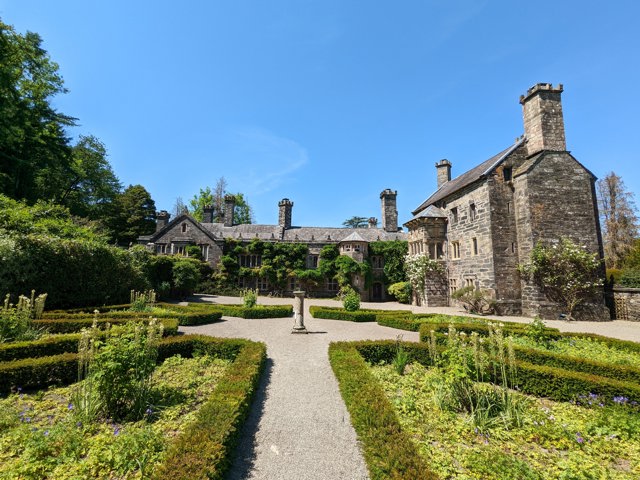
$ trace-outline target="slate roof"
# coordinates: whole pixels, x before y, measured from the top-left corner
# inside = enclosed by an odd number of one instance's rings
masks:
[[[433,205],[430,205],[425,209],[421,211],[415,215],[410,220],[405,223],[405,225],[412,221],[417,220],[421,218],[447,218],[447,216],[443,210]]]
[[[525,139],[523,136],[511,146],[502,151],[468,171],[444,184],[429,197],[416,209],[411,214],[416,215],[426,208],[469,185],[485,177],[490,173],[510,154],[516,149],[524,143]]]

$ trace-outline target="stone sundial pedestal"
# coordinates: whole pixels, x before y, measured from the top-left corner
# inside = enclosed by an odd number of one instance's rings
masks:
[[[294,312],[294,324],[291,334],[307,334],[308,332],[304,324],[304,301],[305,291],[294,291],[294,304],[293,308]]]

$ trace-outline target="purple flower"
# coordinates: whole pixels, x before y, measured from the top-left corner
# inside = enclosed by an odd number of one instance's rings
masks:
[[[153,409],[149,407],[149,408],[146,409],[145,414],[145,415],[150,416],[153,414]]]
[[[73,409],[74,408],[72,403],[69,403],[67,407],[69,411]]]
[[[44,431],[44,435],[47,436],[49,435],[49,430],[45,430],[47,431]]]
[[[114,433],[113,431],[114,436],[117,435],[119,435],[120,431],[120,428],[117,426],[114,427]]]
[[[584,439],[581,435],[580,432],[577,432],[576,435],[576,441],[580,444],[584,443]]]
[[[613,402],[621,405],[624,404],[625,404],[628,402],[628,398],[623,396],[616,396],[613,398]]]

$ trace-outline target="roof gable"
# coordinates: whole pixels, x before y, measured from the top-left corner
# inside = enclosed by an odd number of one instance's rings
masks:
[[[178,225],[186,221],[193,226],[203,233],[213,241],[217,239],[211,232],[206,229],[195,219],[187,213],[183,213],[172,220],[166,225],[158,231],[153,234],[149,237],[149,242],[154,242],[161,237],[166,233],[178,227]]]
[[[477,181],[485,178],[491,173],[514,151],[524,143],[525,138],[523,137],[507,148],[468,171],[453,179],[444,184],[429,197],[416,209],[411,213],[415,216],[427,207],[472,184]]]

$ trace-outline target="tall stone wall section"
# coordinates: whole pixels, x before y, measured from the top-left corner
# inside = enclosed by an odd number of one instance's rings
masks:
[[[640,322],[640,289],[632,288],[625,288],[615,287],[611,293],[613,300],[613,316],[615,319],[622,320],[635,321]]]
[[[565,237],[580,245],[585,245],[589,251],[600,255],[598,219],[597,220],[592,175],[566,152],[546,152],[525,172],[514,178],[514,186],[518,248],[518,257],[520,264],[529,262],[531,250],[538,241],[545,243],[557,242],[560,237]],[[561,311],[557,305],[548,301],[535,285],[528,282],[522,282],[522,314],[529,316],[539,315],[545,318],[557,318]],[[579,312],[583,319],[595,320],[608,318],[608,311],[604,304],[603,294],[592,299],[591,304]]]
[[[171,228],[160,237],[155,240],[155,246],[162,245],[166,245],[168,255],[170,252],[171,243],[177,244],[190,245],[209,245],[209,252],[207,262],[213,266],[218,264],[222,255],[222,250],[224,245],[224,241],[216,242],[212,244],[210,237],[205,234],[201,229],[189,220],[185,219],[184,221],[179,223],[175,228]],[[182,223],[186,224],[186,231],[182,232]]]
[[[459,192],[457,196],[449,199],[445,209],[449,217],[447,229],[447,254],[448,276],[449,280],[455,280],[457,289],[467,286],[467,280],[473,281],[473,287],[488,290],[495,296],[496,292],[493,257],[493,241],[491,233],[491,209],[488,183],[473,185]],[[454,241],[460,244],[460,259],[454,258],[453,245]],[[473,250],[473,238],[477,240],[478,253],[476,255]],[[471,218],[471,204],[475,205],[476,218]],[[457,209],[458,217],[456,222],[452,213],[452,209]]]

